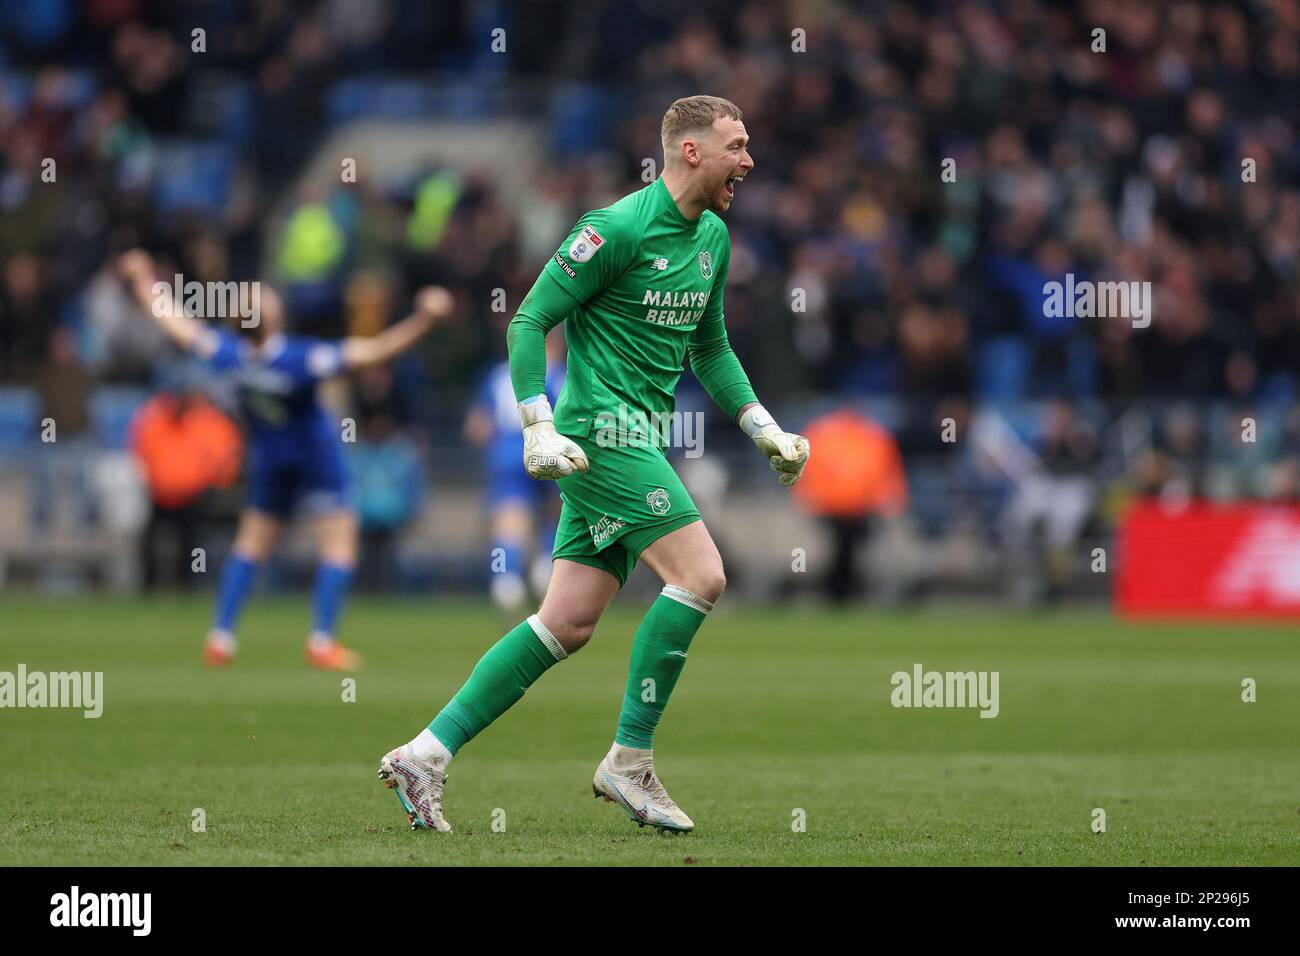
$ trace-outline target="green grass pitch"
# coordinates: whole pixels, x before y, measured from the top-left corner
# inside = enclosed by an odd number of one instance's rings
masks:
[[[511,712],[463,750],[453,766],[445,809],[455,834],[410,833],[395,798],[374,776],[379,757],[428,722],[507,623],[481,605],[439,601],[353,601],[345,620],[346,638],[368,657],[352,702],[343,701],[342,676],[310,670],[301,659],[308,612],[304,600],[253,600],[245,615],[240,660],[225,672],[202,668],[198,650],[209,612],[208,599],[54,601],[7,596],[0,607],[0,670],[103,670],[106,708],[97,721],[70,710],[0,709],[0,864],[179,865],[651,864],[1294,865],[1300,862],[1300,640],[1294,627],[1221,624],[1128,626],[1099,611],[1019,615],[991,611],[829,612],[794,606],[777,611],[723,604],[699,634],[656,741],[657,767],[670,791],[697,823],[693,835],[670,836],[636,828],[617,808],[591,798],[590,777],[611,739],[641,601],[617,601],[587,649],[548,673]],[[933,670],[998,670],[1001,715],[981,720],[975,710],[894,709],[890,676],[919,662]],[[1257,703],[1240,699],[1245,676],[1258,681]],[[1106,833],[1091,831],[1094,807],[1106,810]],[[196,807],[206,814],[206,833],[190,829]]]

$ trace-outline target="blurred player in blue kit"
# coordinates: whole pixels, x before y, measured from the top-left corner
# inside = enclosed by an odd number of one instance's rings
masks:
[[[558,517],[559,495],[551,483],[534,481],[518,465],[523,453],[523,438],[519,430],[517,405],[507,360],[490,367],[479,384],[464,426],[465,439],[485,450],[486,501],[490,519],[490,593],[495,606],[505,611],[515,611],[528,601],[530,590],[537,599],[545,593],[551,570],[551,555]],[[557,399],[565,377],[563,331],[555,330],[547,339],[546,392],[552,401]]]
[[[249,434],[248,489],[234,544],[221,573],[213,622],[202,653],[208,665],[230,664],[236,652],[235,626],[258,573],[274,547],[282,525],[298,506],[311,516],[320,561],[313,588],[313,621],[306,652],[310,664],[327,670],[351,670],[359,665],[359,656],[336,640],[336,627],[357,562],[358,530],[343,454],[341,422],[320,405],[316,393],[318,382],[355,369],[386,363],[416,343],[428,330],[452,314],[455,300],[447,290],[432,285],[417,292],[413,314],[370,338],[351,337],[335,342],[286,334],[283,306],[277,294],[267,286],[258,287],[258,310],[244,336],[177,311],[168,282],[158,282],[150,255],[135,249],[119,259],[119,270],[136,300],[178,347],[236,383]]]

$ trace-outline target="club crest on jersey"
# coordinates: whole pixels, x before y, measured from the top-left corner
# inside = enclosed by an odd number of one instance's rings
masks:
[[[666,515],[671,508],[671,504],[668,493],[664,488],[658,488],[646,495],[646,502],[653,514],[660,516]]]
[[[702,277],[707,280],[711,278],[713,273],[712,271],[711,254],[706,250],[699,253],[699,264]]]
[[[592,258],[603,244],[604,240],[591,226],[584,226],[581,233],[571,244],[568,251],[568,258],[574,262],[586,262]]]

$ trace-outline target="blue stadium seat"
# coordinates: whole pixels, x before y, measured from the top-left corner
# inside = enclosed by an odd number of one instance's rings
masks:
[[[219,212],[225,207],[233,174],[233,165],[230,148],[222,143],[189,143],[164,147],[159,150],[158,173],[155,185],[155,199],[161,211],[170,212],[189,210]]]
[[[90,414],[93,432],[100,445],[107,449],[123,449],[127,445],[131,420],[135,413],[149,399],[149,392],[143,389],[124,387],[105,387],[96,391],[90,401]]]
[[[61,71],[61,82],[53,88],[55,95],[51,105],[71,109],[86,109],[99,92],[99,83],[93,70],[68,68]],[[34,90],[35,80],[31,75],[12,72],[0,69],[0,99],[10,111],[20,116],[26,111]]]
[[[1006,401],[1022,399],[1027,395],[1029,386],[1030,354],[1025,342],[1021,338],[1008,336],[994,339],[986,343],[979,352],[976,374],[977,381],[976,386],[978,398],[991,401]]]
[[[377,98],[374,81],[366,80],[347,80],[334,83],[325,95],[325,112],[333,122],[342,122],[356,118],[372,111]]]
[[[864,356],[844,369],[836,384],[836,391],[846,396],[877,396],[890,394],[898,390],[899,375],[897,358],[892,351],[881,349]]]
[[[381,96],[380,108],[383,115],[400,118],[421,118],[428,113],[428,88],[420,82],[395,81],[384,84],[380,89]]]
[[[9,0],[0,6],[0,33],[22,38],[25,43],[34,47],[43,48],[53,44],[70,30],[77,17],[75,0]]]
[[[607,119],[609,112],[609,98],[605,91],[595,84],[575,84],[563,86],[553,98],[549,120],[554,145],[564,156],[588,153],[598,148],[605,141]]]
[[[21,116],[26,110],[31,94],[33,84],[31,78],[18,73],[6,70],[0,73],[0,100],[11,114]]]
[[[378,116],[403,119],[425,119],[432,110],[432,95],[429,86],[422,81],[357,79],[340,81],[330,88],[325,99],[325,109],[331,121],[338,123],[370,116]]]
[[[905,416],[902,405],[899,400],[892,398],[871,398],[858,403],[867,416],[880,426],[891,432],[896,433],[902,428]]]
[[[31,389],[16,387],[0,387],[0,454],[6,455],[20,453],[37,439],[41,400],[37,393]]]
[[[476,77],[449,84],[441,93],[440,102],[444,105],[439,112],[448,118],[464,120],[481,120],[491,118],[495,111],[494,100],[503,84],[495,77]]]
[[[256,116],[256,102],[254,85],[249,82],[232,82],[223,90],[222,99],[221,135],[228,142],[234,144],[243,144],[248,142],[253,135]]]
[[[1293,375],[1287,372],[1278,372],[1262,379],[1257,389],[1258,400],[1264,403],[1285,405],[1294,402],[1297,398],[1297,382]]]

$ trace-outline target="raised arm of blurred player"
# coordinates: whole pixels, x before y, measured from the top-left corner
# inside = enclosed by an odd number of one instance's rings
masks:
[[[444,287],[431,286],[421,289],[416,295],[414,313],[372,337],[347,337],[340,345],[344,364],[351,369],[383,364],[412,346],[437,323],[451,316],[455,306],[454,298]]]
[[[181,348],[189,352],[205,327],[203,322],[176,310],[169,284],[156,282],[155,264],[151,256],[141,249],[133,249],[119,257],[117,265],[119,274],[126,283],[133,297],[163,331]],[[163,291],[155,290],[158,285],[163,286]]]

